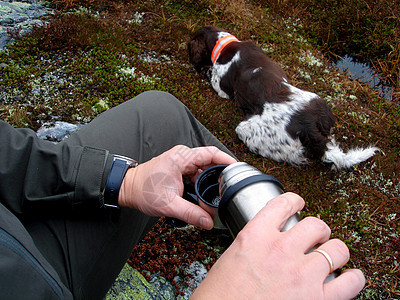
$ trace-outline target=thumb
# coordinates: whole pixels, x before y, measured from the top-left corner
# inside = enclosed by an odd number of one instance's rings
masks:
[[[213,228],[213,222],[212,218],[209,213],[199,206],[188,201],[184,199],[177,195],[173,202],[177,205],[169,205],[169,211],[168,216],[179,219],[187,223],[209,230]]]

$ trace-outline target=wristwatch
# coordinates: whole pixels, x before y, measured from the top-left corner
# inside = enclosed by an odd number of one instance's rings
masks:
[[[113,160],[111,168],[109,173],[104,191],[103,206],[108,207],[118,207],[118,197],[120,188],[125,175],[128,169],[137,166],[138,162],[130,158],[124,156],[118,155],[113,155]]]

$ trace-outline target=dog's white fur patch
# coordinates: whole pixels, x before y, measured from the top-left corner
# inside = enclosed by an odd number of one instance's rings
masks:
[[[237,52],[229,62],[225,64],[221,64],[217,62],[216,62],[212,68],[211,77],[211,84],[213,88],[221,98],[229,99],[229,95],[228,95],[221,89],[220,84],[221,79],[229,70],[232,64],[240,60],[240,51],[237,51]]]
[[[218,31],[217,38],[220,39],[228,35],[230,35],[230,33],[226,32],[221,32],[223,31],[219,32]]]
[[[337,170],[343,168],[349,168],[354,165],[364,161],[368,159],[374,155],[376,151],[380,151],[380,149],[376,147],[371,146],[363,149],[359,148],[352,149],[345,153],[343,151],[335,141],[336,140],[332,139],[327,145],[328,150],[323,154],[322,161],[326,163],[333,163],[332,168]]]
[[[307,103],[318,96],[316,94],[301,90],[289,84],[282,82],[287,85],[292,93],[290,97],[291,101],[280,103],[270,103],[266,102],[263,107],[263,113],[260,115],[255,115],[247,120],[241,122],[236,128],[236,132],[239,138],[248,146],[251,151],[278,161],[285,161],[295,165],[300,165],[306,163],[307,159],[304,155],[305,150],[298,138],[294,139],[287,133],[286,128],[290,121],[293,114],[304,108]]]

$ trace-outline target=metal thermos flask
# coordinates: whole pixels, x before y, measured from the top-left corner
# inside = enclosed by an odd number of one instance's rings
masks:
[[[238,162],[228,166],[226,165],[220,165],[214,166],[202,172],[196,182],[195,187],[199,205],[208,211],[214,217],[214,228],[228,228],[234,238],[244,226],[272,199],[283,193],[284,189],[281,183],[274,177],[263,173],[254,167],[244,162]],[[299,215],[298,213],[289,218],[282,231],[286,231],[295,225],[299,220]]]
[[[224,168],[219,177],[219,189],[220,201],[218,209],[218,215],[222,222],[229,230],[234,237],[238,234],[241,229],[272,199],[284,193],[284,189],[281,183],[274,177],[263,173],[254,167],[244,162],[238,162]],[[300,221],[299,213],[297,213],[289,218],[281,231],[288,230]]]

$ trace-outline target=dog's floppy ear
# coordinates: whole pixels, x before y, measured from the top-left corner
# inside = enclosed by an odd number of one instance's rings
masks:
[[[204,35],[198,35],[196,36],[195,36],[190,40],[188,44],[189,60],[193,65],[195,68],[197,72],[201,73],[203,67],[207,65],[211,65],[211,54],[208,54],[209,50],[208,52]]]

